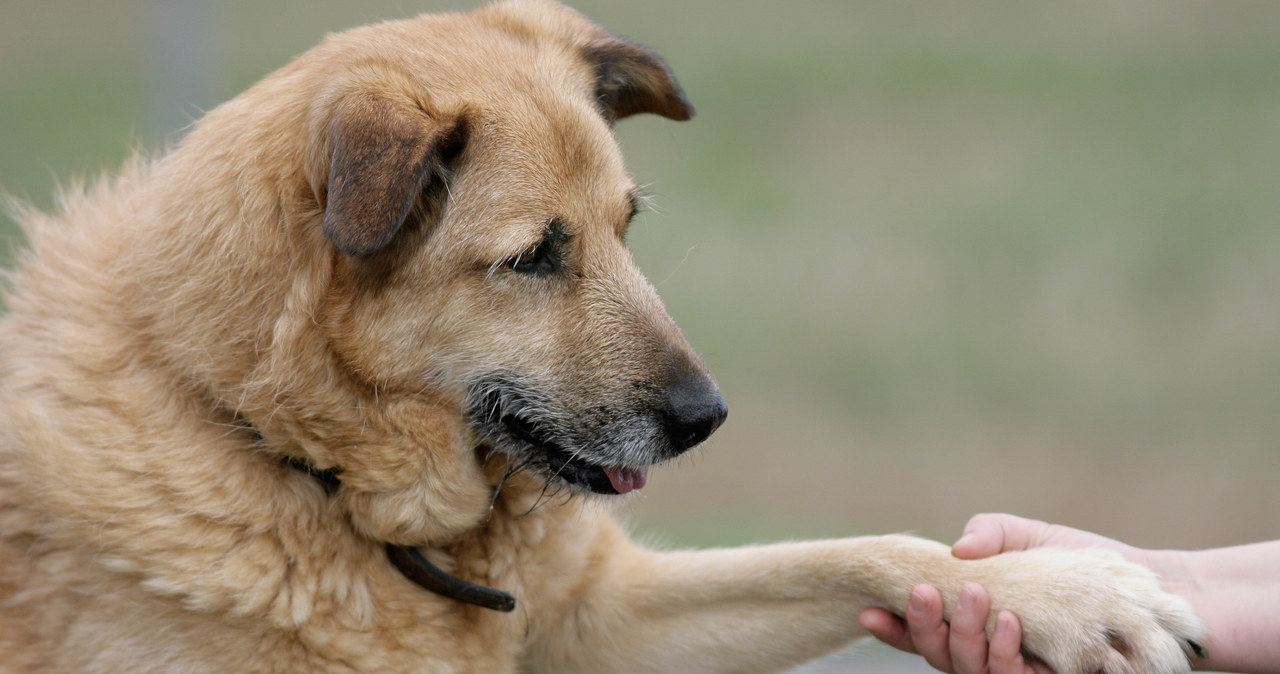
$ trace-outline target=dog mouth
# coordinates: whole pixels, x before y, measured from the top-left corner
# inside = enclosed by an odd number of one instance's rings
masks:
[[[513,471],[530,470],[548,481],[565,485],[572,489],[607,495],[626,494],[643,488],[647,482],[646,462],[605,457],[604,451],[615,444],[605,439],[610,435],[599,431],[587,433],[600,447],[589,447],[563,426],[566,416],[552,398],[537,393],[538,389],[513,377],[485,377],[474,382],[469,388],[468,414],[474,431],[494,450],[505,454],[513,460]]]
[[[536,458],[532,461],[551,477],[573,486],[584,487],[594,493],[615,495],[624,494],[643,488],[648,480],[645,468],[613,467],[592,463],[566,449],[525,418],[514,414],[504,414],[499,417],[499,427],[509,441],[497,444],[499,448],[508,453]],[[510,440],[516,440],[524,448],[513,452],[510,448]]]

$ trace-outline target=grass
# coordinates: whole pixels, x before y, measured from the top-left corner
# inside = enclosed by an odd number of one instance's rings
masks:
[[[692,124],[635,118],[618,127],[633,170],[658,199],[630,236],[636,255],[688,336],[716,371],[734,412],[705,455],[661,476],[631,509],[642,530],[678,529],[677,542],[727,542],[813,533],[910,528],[947,536],[974,510],[1008,508],[1173,546],[1273,536],[1280,527],[1280,502],[1272,485],[1280,459],[1280,189],[1280,6],[1264,3],[1014,3],[824,2],[629,3],[584,0],[579,8],[613,29],[649,43],[668,57],[700,112]],[[154,148],[168,132],[159,110],[177,105],[154,88],[145,4],[127,1],[104,8],[18,0],[0,8],[0,186],[47,207],[54,179],[111,169],[135,142]],[[316,3],[304,16],[285,3],[221,3],[204,28],[215,36],[216,77],[203,107],[230,96],[332,30],[368,20],[412,13],[403,3]]]

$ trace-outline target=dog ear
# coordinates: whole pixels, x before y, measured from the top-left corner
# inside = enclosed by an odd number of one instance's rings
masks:
[[[419,196],[433,179],[444,180],[449,162],[460,153],[467,135],[466,123],[461,116],[451,119],[438,119],[411,103],[375,93],[355,93],[345,97],[338,105],[330,127],[327,187],[324,194],[323,234],[342,252],[354,256],[376,252],[389,243],[411,212]]]
[[[611,35],[607,38],[596,40],[585,47],[584,54],[596,71],[596,96],[605,117],[611,121],[642,113],[652,113],[677,121],[686,121],[693,117],[694,109],[672,72],[661,57],[647,48]]]

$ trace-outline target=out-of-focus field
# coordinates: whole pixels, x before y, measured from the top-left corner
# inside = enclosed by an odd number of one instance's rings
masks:
[[[1074,524],[1148,546],[1205,547],[1280,535],[1280,4],[1249,2],[769,2],[582,1],[576,5],[613,30],[649,44],[667,57],[700,112],[691,124],[636,118],[618,126],[635,174],[655,197],[655,211],[641,218],[629,236],[637,257],[688,336],[716,373],[731,409],[729,422],[698,455],[652,473],[649,488],[622,508],[642,535],[673,544],[710,544],[909,529],[950,540],[972,512],[1002,510]],[[0,5],[0,188],[48,208],[54,183],[113,169],[132,147],[161,148],[184,118],[237,92],[334,30],[375,19],[470,5],[458,2],[196,3],[181,12],[177,3],[8,0]],[[2,221],[4,239],[16,239],[11,221]]]

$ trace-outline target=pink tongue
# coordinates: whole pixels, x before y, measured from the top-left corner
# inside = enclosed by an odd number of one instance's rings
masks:
[[[646,485],[647,476],[645,470],[603,468],[604,471],[610,480],[612,487],[620,494],[625,494],[642,488]]]

